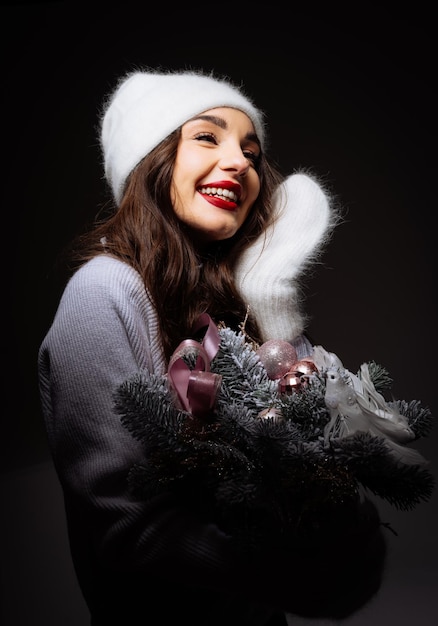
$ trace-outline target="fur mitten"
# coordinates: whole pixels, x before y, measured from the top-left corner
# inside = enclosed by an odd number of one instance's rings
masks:
[[[281,339],[291,342],[303,332],[306,320],[300,307],[300,292],[298,278],[310,263],[315,260],[323,245],[327,240],[336,220],[328,195],[315,179],[304,173],[297,173],[288,177],[279,187],[274,200],[277,216],[273,225],[254,242],[238,259],[235,269],[236,286],[258,323],[264,341],[271,339]]]

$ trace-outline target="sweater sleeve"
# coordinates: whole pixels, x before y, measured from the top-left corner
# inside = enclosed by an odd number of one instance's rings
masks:
[[[39,357],[40,390],[49,443],[64,494],[72,556],[84,595],[92,607],[98,594],[108,602],[108,587],[113,584],[118,594],[124,578],[137,581],[148,579],[150,588],[160,580],[171,589],[202,589],[229,598],[236,594],[252,603],[270,605],[287,611],[334,617],[344,610],[345,576],[327,576],[327,571],[317,569],[305,555],[240,553],[232,539],[213,523],[206,523],[167,493],[147,501],[136,500],[127,488],[128,473],[133,464],[142,462],[141,446],[123,427],[113,408],[113,391],[125,380],[143,368],[164,374],[164,362],[158,340],[156,315],[138,274],[122,262],[103,256],[88,263],[75,274],[67,285],[54,320],[40,348]],[[348,611],[355,610],[373,595],[379,583],[380,553],[372,562],[370,580],[357,579],[357,590],[351,593]],[[364,558],[370,560],[368,545],[376,540],[376,527],[373,522],[372,530],[363,534],[362,544],[355,553],[360,567],[364,572]],[[344,554],[335,554],[340,566],[351,567],[351,548]],[[188,602],[189,594],[180,592],[180,601]]]
[[[157,324],[152,306],[139,278],[131,268],[116,260],[103,257],[94,260],[76,273],[67,286],[52,325],[40,348],[39,361],[41,397],[50,447],[65,494],[72,540],[84,561],[96,557],[112,567],[140,571],[144,568],[166,569],[166,575],[181,576],[191,560],[194,585],[209,584],[208,568],[212,577],[225,567],[226,537],[214,526],[202,526],[188,514],[173,508],[168,497],[164,496],[149,504],[132,499],[128,489],[127,475],[133,465],[142,461],[141,446],[122,425],[113,408],[113,393],[120,384],[134,373],[146,368],[163,372],[164,364],[157,341]],[[79,545],[93,527],[91,553],[87,556]],[[219,585],[219,579],[210,584]]]

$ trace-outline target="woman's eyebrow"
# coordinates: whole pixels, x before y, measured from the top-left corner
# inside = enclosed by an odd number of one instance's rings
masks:
[[[223,129],[227,129],[228,127],[227,122],[222,118],[217,116],[209,115],[199,115],[189,120],[190,122],[194,121],[199,120],[207,121],[212,123]]]
[[[226,120],[218,116],[203,114],[192,118],[187,121],[191,122],[199,120],[206,121],[210,122],[216,125],[222,129],[226,130],[228,127]],[[245,137],[248,141],[252,141],[260,145],[260,143],[256,133],[250,131]]]

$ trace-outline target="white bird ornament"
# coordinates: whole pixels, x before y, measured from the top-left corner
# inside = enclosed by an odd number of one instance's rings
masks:
[[[339,358],[333,353],[328,352],[321,346],[315,346],[313,356],[314,362],[321,374],[325,376],[325,404],[329,410],[331,419],[324,429],[324,436],[326,444],[331,437],[342,438],[360,431],[384,438],[387,445],[400,462],[407,464],[423,464],[427,462],[418,451],[405,445],[415,439],[415,434],[409,425],[407,417],[401,414],[395,406],[389,406],[382,395],[375,388],[371,380],[367,363],[362,364],[358,376],[354,375],[343,366]]]

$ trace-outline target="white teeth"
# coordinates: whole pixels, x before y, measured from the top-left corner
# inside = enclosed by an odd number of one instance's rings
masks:
[[[217,196],[221,196],[228,199],[228,200],[236,202],[238,198],[236,194],[232,190],[220,188],[210,187],[204,187],[199,190],[203,194]]]

